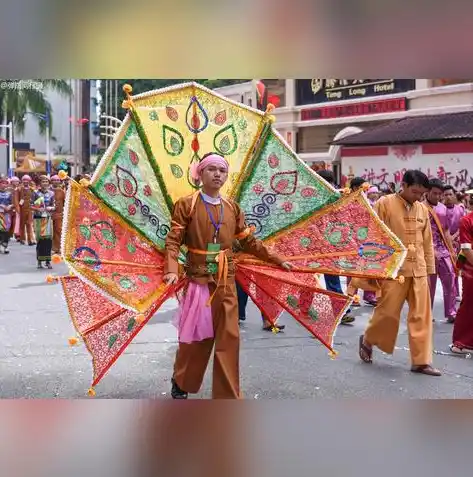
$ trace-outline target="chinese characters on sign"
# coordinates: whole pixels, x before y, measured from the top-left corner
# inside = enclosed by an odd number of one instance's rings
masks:
[[[407,102],[406,98],[395,98],[397,99],[380,100],[360,103],[348,104],[340,106],[330,106],[306,109],[301,111],[301,120],[303,121],[307,120],[326,119],[375,114],[379,114],[403,111],[407,110]]]
[[[404,173],[409,169],[417,169],[422,171],[430,178],[440,178],[445,184],[452,185],[456,190],[468,189],[473,180],[473,172],[470,167],[472,155],[468,154],[451,155],[447,154],[424,155],[420,154],[408,155],[407,161],[392,153],[386,156],[347,157],[342,159],[342,185],[352,177],[356,176],[361,177],[371,184],[383,188],[387,188],[390,182],[400,186]]]
[[[296,89],[297,105],[311,104],[334,101],[339,101],[360,98],[400,93],[415,89],[415,79],[302,79],[296,81]]]

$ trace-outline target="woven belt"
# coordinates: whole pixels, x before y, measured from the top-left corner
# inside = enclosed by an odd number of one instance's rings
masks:
[[[218,252],[210,252],[206,250],[202,250],[198,249],[188,248],[189,252],[199,255],[216,255],[215,260],[218,264],[218,274],[217,287],[212,295],[208,300],[207,305],[210,305],[219,286],[223,278],[224,287],[226,291],[227,286],[228,272],[228,258],[226,254],[228,249],[222,250]]]

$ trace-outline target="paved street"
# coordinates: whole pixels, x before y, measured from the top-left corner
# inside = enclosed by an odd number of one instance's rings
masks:
[[[372,366],[361,363],[357,354],[357,339],[362,332],[372,311],[372,307],[362,307],[356,311],[357,320],[353,326],[340,326],[337,332],[336,345],[339,355],[336,360],[329,359],[327,351],[290,317],[285,315],[280,322],[286,325],[285,333],[276,335],[262,331],[259,315],[252,303],[247,321],[242,327],[241,374],[242,388],[246,399],[335,398],[473,398],[473,360],[440,354],[435,355],[434,364],[445,372],[441,378],[412,375],[409,371],[409,356],[405,320],[402,324],[395,354],[391,357],[377,351],[374,356],[375,362]],[[47,284],[45,279],[49,271],[36,270],[35,248],[12,244],[10,256],[0,255],[0,398],[84,398],[90,385],[92,373],[91,360],[84,346],[69,347],[67,339],[75,333],[70,322],[60,286]],[[169,301],[138,336],[97,387],[97,398],[169,398],[170,378],[176,345],[176,332],[171,323],[175,304]],[[443,306],[439,287],[436,299],[435,349],[439,352],[447,352],[451,337],[452,326],[443,322]],[[202,391],[197,397],[210,397],[210,373],[207,374]],[[54,274],[66,274],[66,267],[62,264],[54,268]]]

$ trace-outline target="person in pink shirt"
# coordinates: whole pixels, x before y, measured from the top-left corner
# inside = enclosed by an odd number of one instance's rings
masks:
[[[369,188],[367,192],[367,197],[370,202],[371,205],[374,206],[374,204],[378,201],[381,196],[381,193],[377,186],[373,186]]]
[[[456,314],[455,263],[456,259],[448,234],[447,215],[447,208],[441,201],[443,197],[444,186],[441,180],[437,179],[432,179],[428,182],[430,188],[424,203],[429,212],[432,231],[435,256],[435,262],[436,274],[430,276],[431,303],[433,308],[436,287],[437,283],[439,277],[443,287],[444,309],[446,321],[453,324]]]
[[[459,227],[461,218],[466,214],[465,208],[458,204],[456,191],[450,184],[444,187],[444,203],[446,207],[447,230],[452,242],[453,250],[457,256],[460,252]],[[455,295],[458,301],[460,294],[459,280],[458,282],[458,275],[455,280],[456,291]]]

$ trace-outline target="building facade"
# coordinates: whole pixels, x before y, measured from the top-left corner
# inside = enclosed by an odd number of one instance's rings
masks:
[[[281,98],[280,103],[273,113],[276,117],[275,127],[302,159],[316,170],[322,168],[332,169],[341,184],[351,176],[360,175],[371,181],[392,179],[388,182],[396,182],[400,172],[399,159],[407,166],[409,162],[398,144],[393,144],[393,148],[385,147],[378,157],[372,148],[366,156],[367,149],[355,151],[352,147],[335,142],[348,136],[370,130],[403,118],[430,116],[439,116],[449,121],[452,114],[473,111],[473,80],[439,79],[288,79],[263,81],[267,86],[267,96]],[[473,176],[473,156],[458,156],[460,150],[469,155],[469,144],[451,145],[451,152],[445,143],[437,148],[425,147],[427,142],[435,142],[435,131],[422,143],[416,143],[416,148],[408,144],[403,145],[418,152],[412,155],[412,167],[417,168],[420,160],[431,176],[448,177],[459,186],[471,179],[464,177],[468,162]],[[232,86],[232,99],[239,100],[238,86],[249,96],[248,88],[255,87],[253,82]],[[422,151],[431,151],[424,157],[418,156]],[[226,96],[225,87],[217,90]],[[281,97],[281,82],[285,83]],[[461,137],[462,142],[469,138]]]
[[[50,153],[51,159],[62,158],[72,165],[73,174],[77,174],[89,168],[91,161],[97,153],[99,137],[97,118],[97,89],[96,80],[69,79],[68,82],[73,92],[72,97],[64,97],[53,91],[44,91],[46,98],[51,103],[52,113],[52,124],[50,144]],[[40,134],[36,117],[27,114],[25,124],[25,131],[21,134],[15,132],[14,141],[17,150],[24,148],[34,151],[34,156],[45,160],[47,154],[46,137]]]
[[[242,103],[251,107],[257,108],[257,102],[256,91],[255,86],[253,82],[246,82],[237,84],[225,86],[220,88],[216,88],[214,91],[223,96],[231,100]]]

